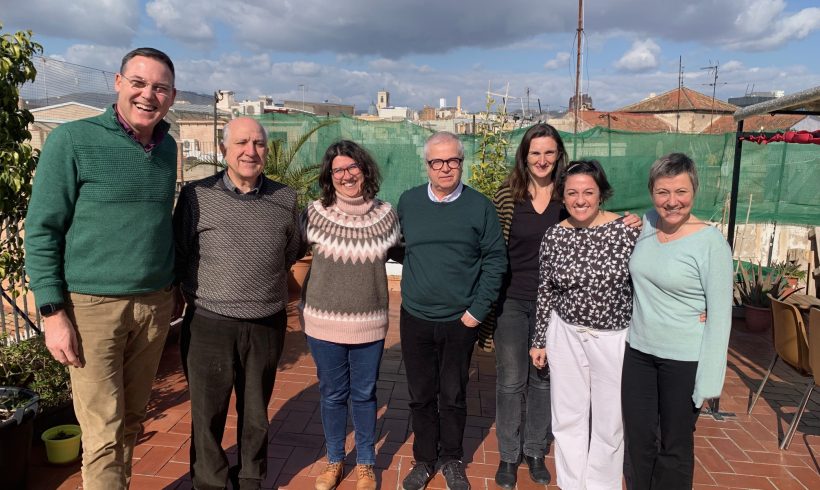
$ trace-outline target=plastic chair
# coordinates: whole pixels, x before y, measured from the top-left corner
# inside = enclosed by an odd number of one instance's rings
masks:
[[[752,399],[747,414],[751,413],[767,382],[777,360],[781,359],[802,376],[811,376],[811,367],[808,354],[808,343],[805,326],[799,310],[793,305],[782,302],[768,294],[770,299],[773,319],[773,334],[775,354],[759,387]]]
[[[813,370],[813,377],[806,387],[804,395],[798,407],[797,411],[793,420],[787,431],[783,441],[780,446],[780,449],[787,449],[796,430],[806,406],[815,387],[820,386],[820,309],[813,307],[810,309],[808,339],[809,347],[809,360]]]

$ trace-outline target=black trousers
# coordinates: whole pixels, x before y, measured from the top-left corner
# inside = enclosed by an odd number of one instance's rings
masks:
[[[699,412],[691,398],[694,390],[697,362],[668,360],[644,353],[632,348],[627,344],[624,361],[622,381],[622,404],[626,445],[632,473],[626,477],[631,483],[630,490],[690,490],[693,484],[694,458],[694,432]]]
[[[189,307],[183,322],[181,334],[181,351],[184,371],[189,385],[192,419],[192,438],[190,452],[190,466],[194,488],[202,490],[227,488],[229,468],[228,458],[221,446],[232,389],[236,390],[238,475],[241,490],[258,488],[266,474],[269,419],[267,409],[272,393],[278,363],[283,347],[287,318],[284,310],[270,317],[256,320],[242,320],[204,316]]]
[[[469,367],[478,332],[478,328],[468,328],[459,320],[441,322],[429,321],[415,317],[402,308],[400,316],[400,335],[402,352],[411,400],[410,405],[412,426],[414,433],[413,454],[416,461],[430,464],[463,458],[463,437],[467,413],[466,388],[469,377]]]

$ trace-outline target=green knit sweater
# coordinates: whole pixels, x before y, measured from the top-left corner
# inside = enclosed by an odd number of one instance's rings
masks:
[[[401,286],[403,308],[418,318],[433,321],[448,321],[458,319],[467,311],[481,322],[490,310],[491,303],[497,299],[507,265],[506,248],[494,206],[486,197],[466,186],[457,200],[446,203],[433,203],[428,196],[426,184],[406,191],[400,198],[397,209],[406,245]]]
[[[698,408],[706,398],[720,397],[726,371],[727,351],[731,327],[731,307],[733,299],[733,279],[731,251],[719,230],[713,227],[707,227],[672,242],[660,243],[655,226],[659,215],[652,209],[644,217],[642,231],[629,262],[629,268],[634,286],[632,319],[627,341],[632,348],[647,354],[666,359],[698,362],[695,384],[692,400]],[[700,314],[707,312],[706,323],[700,322]]]
[[[32,195],[25,223],[26,266],[38,306],[63,301],[63,291],[102,295],[126,295],[157,291],[173,282],[173,238],[171,222],[176,171],[176,142],[167,134],[159,145],[148,152],[126,134],[117,122],[113,108],[109,107],[105,114],[64,124],[54,129],[46,141],[36,171]]]

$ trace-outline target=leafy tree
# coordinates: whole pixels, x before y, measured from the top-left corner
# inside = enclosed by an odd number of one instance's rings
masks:
[[[19,88],[22,84],[35,80],[36,72],[32,59],[36,55],[42,53],[42,46],[31,40],[32,32],[28,31],[11,34],[2,33],[2,24],[0,24],[0,277],[19,284],[23,274],[23,243],[19,233],[31,192],[33,174],[39,157],[39,151],[34,149],[26,142],[32,138],[27,128],[34,119],[31,113],[19,106]]]
[[[479,149],[476,153],[476,162],[471,167],[471,175],[468,183],[474,188],[489,198],[492,199],[506,177],[509,171],[507,164],[507,150],[509,146],[509,139],[502,129],[507,118],[506,108],[503,104],[492,119],[494,100],[488,93],[485,122],[478,125],[478,133],[480,137]]]

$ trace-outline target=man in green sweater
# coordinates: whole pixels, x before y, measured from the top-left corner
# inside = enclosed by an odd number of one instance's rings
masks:
[[[456,135],[440,131],[429,138],[423,149],[430,183],[406,191],[400,198],[397,209],[406,245],[401,284],[402,304],[400,319],[401,348],[408,378],[412,424],[415,437],[413,447],[415,466],[403,481],[404,490],[417,490],[425,487],[439,466],[450,490],[466,490],[470,488],[463,465],[463,436],[466,420],[466,387],[469,377],[469,366],[480,323],[488,313],[492,302],[497,299],[507,265],[506,249],[494,206],[486,197],[461,183],[464,147]]]
[[[44,325],[45,343],[56,360],[69,366],[75,412],[82,428],[84,489],[126,489],[130,482],[132,452],[145,415],[153,381],[169,327],[173,304],[173,238],[171,220],[175,186],[177,147],[163,119],[175,99],[173,63],[165,53],[151,48],[139,48],[126,54],[114,81],[118,100],[101,115],[61,125],[52,131],[44,146],[37,170],[25,225],[26,267]]]

